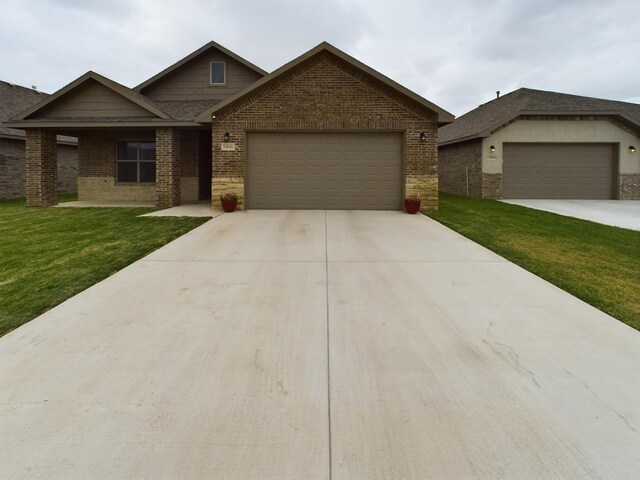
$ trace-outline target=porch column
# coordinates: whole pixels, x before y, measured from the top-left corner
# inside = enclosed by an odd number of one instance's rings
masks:
[[[179,205],[181,193],[180,188],[180,178],[181,172],[180,163],[180,139],[178,130],[170,127],[162,127],[156,129],[156,205],[160,207],[170,207]]]
[[[57,176],[57,151],[56,134],[50,130],[40,129],[26,129],[26,206],[48,206],[57,204],[57,194],[56,190]]]

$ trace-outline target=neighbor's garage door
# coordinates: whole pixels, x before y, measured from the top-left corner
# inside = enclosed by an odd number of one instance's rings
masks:
[[[400,134],[309,133],[249,133],[248,138],[245,200],[247,208],[264,209],[360,209],[391,210],[400,208],[402,197],[402,138]]]
[[[613,199],[614,167],[614,144],[585,144],[505,143],[503,155],[503,198],[558,199]]]

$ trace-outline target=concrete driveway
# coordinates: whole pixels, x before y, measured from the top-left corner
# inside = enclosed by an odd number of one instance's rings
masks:
[[[640,200],[556,200],[532,199],[530,200],[503,200],[504,202],[554,213],[566,216],[578,218],[602,224],[635,230],[640,230]]]
[[[68,479],[454,479],[636,479],[640,470],[640,333],[611,318],[427,218],[394,212],[250,211],[222,215],[0,339],[0,477],[15,479],[63,478]]]

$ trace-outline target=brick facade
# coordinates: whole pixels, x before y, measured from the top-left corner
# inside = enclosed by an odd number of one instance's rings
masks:
[[[303,132],[404,132],[404,170],[406,195],[421,195],[424,207],[429,210],[437,210],[437,120],[432,112],[365,74],[351,65],[327,52],[321,52],[297,66],[276,80],[250,93],[237,103],[218,113],[212,125],[212,149],[213,161],[212,198],[214,207],[219,208],[219,195],[227,190],[239,194],[241,206],[244,192],[244,178],[247,131]],[[221,138],[226,131],[236,145],[236,151],[220,151]],[[427,142],[419,141],[420,132],[427,133]]]
[[[24,198],[26,193],[26,151],[25,140],[19,139],[0,138],[0,199]],[[77,189],[77,146],[57,144],[57,163],[58,167],[57,180],[57,193],[75,193]]]
[[[57,147],[56,134],[50,130],[40,129],[27,129],[26,134],[26,206],[48,206],[57,204],[57,194],[56,190],[57,176]]]
[[[475,139],[475,141],[464,142],[440,147],[438,153],[438,163],[439,185],[441,191],[455,194],[468,196],[476,198],[482,198],[483,194],[483,179],[481,155],[482,142]]]
[[[161,127],[156,130],[156,205],[162,207],[172,207],[180,204],[181,191],[180,138],[180,133],[177,129],[169,127]]]
[[[82,201],[134,201],[155,202],[155,185],[119,185],[116,181],[117,139],[155,139],[155,131],[147,129],[110,129],[108,130],[90,130],[78,132],[78,198]]]
[[[106,130],[83,131],[78,133],[79,142],[78,149],[79,165],[78,190],[79,200],[102,201],[114,200],[125,201],[157,202],[157,184],[117,184],[116,179],[116,148],[118,139],[156,139],[156,131],[148,129],[110,129]],[[198,200],[199,190],[199,164],[201,156],[208,157],[209,152],[202,152],[201,130],[186,130],[164,129],[172,131],[172,139],[169,144],[163,139],[163,145],[170,145],[177,141],[176,158],[180,164],[178,179],[178,190],[171,195],[178,195],[178,202],[190,202]]]

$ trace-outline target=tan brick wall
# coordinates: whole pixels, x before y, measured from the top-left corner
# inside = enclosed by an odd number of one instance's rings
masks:
[[[113,176],[108,177],[78,177],[78,199],[82,201],[128,201],[155,202],[156,198],[156,185],[117,185]]]
[[[57,194],[56,190],[57,176],[57,146],[55,132],[43,129],[27,129],[26,134],[26,206],[47,206],[57,204]]]
[[[461,195],[466,195],[476,198],[481,198],[483,193],[482,186],[483,179],[482,170],[481,152],[482,144],[482,140],[474,140],[476,141],[465,142],[452,145],[441,146],[438,150],[438,165],[439,187],[441,191]]]
[[[227,111],[219,112],[212,126],[213,177],[212,182],[214,208],[219,205],[218,195],[226,191],[234,191],[243,197],[246,147],[246,133],[252,131],[305,131],[328,132],[332,131],[365,132],[405,132],[404,152],[405,192],[418,193],[423,197],[423,206],[428,209],[437,209],[437,123],[432,113],[330,54],[322,52],[260,91],[254,92]],[[235,151],[220,151],[223,133],[228,131],[237,147]],[[426,132],[428,140],[420,143],[419,132]]]
[[[212,206],[217,209],[221,209],[220,195],[227,193],[236,193],[238,200],[237,208],[242,210],[244,203],[244,177],[214,177],[212,185]]]
[[[619,200],[640,200],[640,174],[620,174],[620,183]]]

